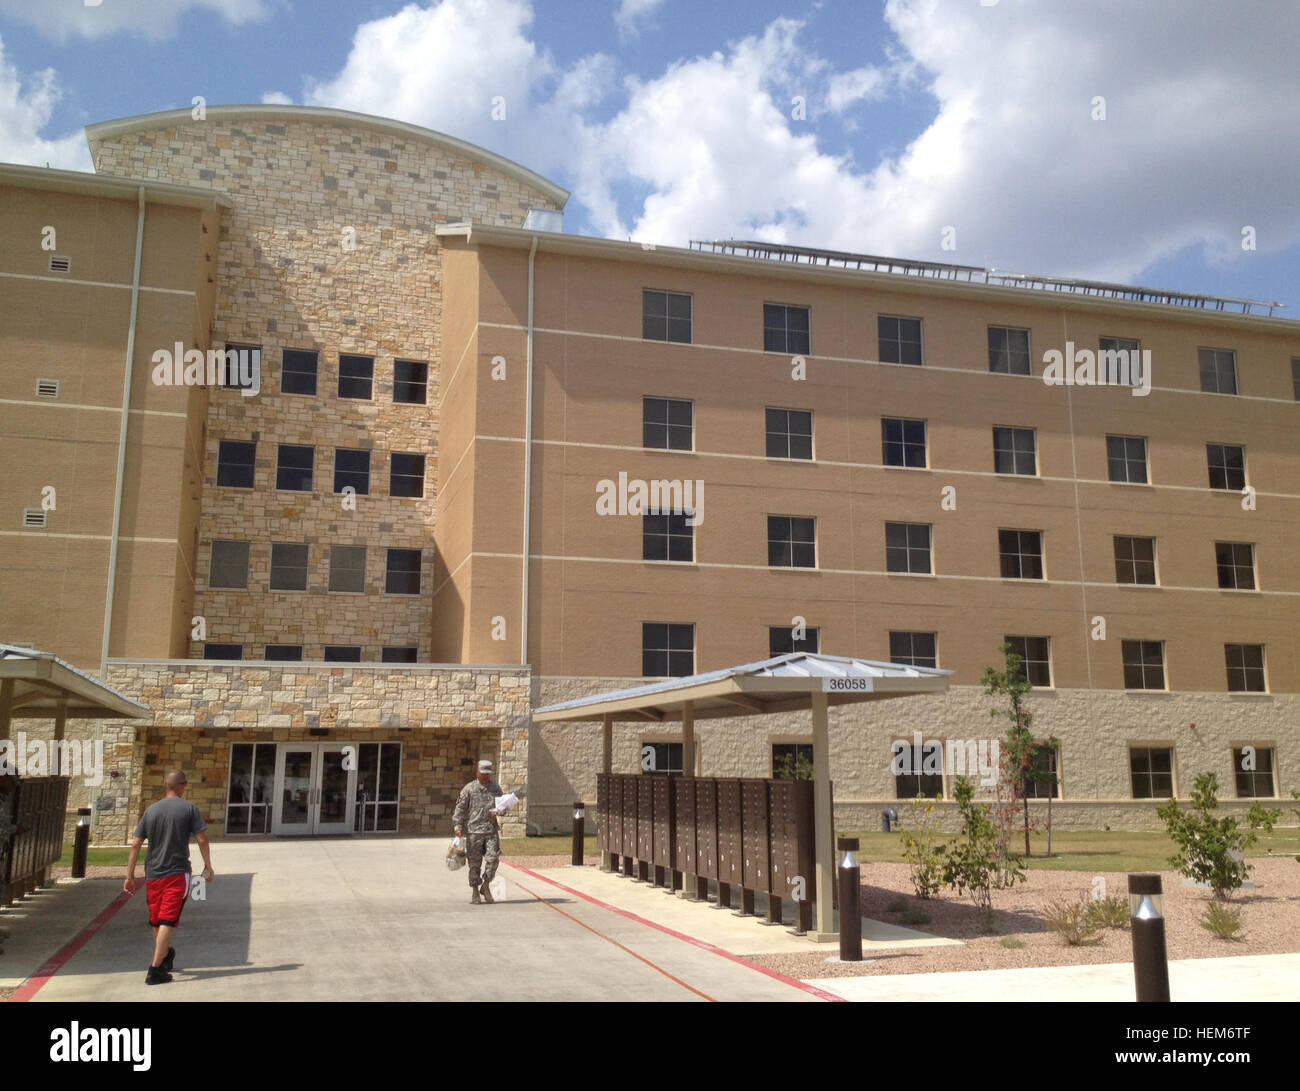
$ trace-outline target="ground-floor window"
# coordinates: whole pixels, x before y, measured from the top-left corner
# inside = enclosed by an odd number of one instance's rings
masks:
[[[225,832],[229,834],[266,834],[271,832],[276,758],[276,743],[237,743],[232,746],[228,784]]]
[[[774,779],[813,779],[813,748],[812,744],[794,743],[773,743],[771,747],[772,753],[772,766]]]
[[[397,831],[400,791],[401,744],[392,742],[379,743],[363,743],[358,746],[357,829],[367,832]]]
[[[1171,798],[1173,794],[1173,749],[1168,747],[1131,747],[1130,752],[1130,763],[1132,794],[1134,799],[1151,798]]]
[[[1059,798],[1058,749],[1039,745],[1034,748],[1031,759],[1030,770],[1026,771],[1024,788],[1026,797],[1032,799]]]
[[[683,744],[679,742],[655,742],[643,741],[641,753],[641,769],[643,773],[663,775],[681,775],[683,771]]]
[[[1233,748],[1233,758],[1237,798],[1269,798],[1277,795],[1274,779],[1274,750],[1270,747],[1249,747]]]

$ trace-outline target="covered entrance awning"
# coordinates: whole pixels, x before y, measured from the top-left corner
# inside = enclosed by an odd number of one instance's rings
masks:
[[[12,718],[55,720],[55,740],[63,740],[66,718],[103,719],[134,719],[152,717],[150,706],[134,701],[50,653],[0,643],[0,739],[9,739]]]
[[[828,707],[859,702],[946,692],[952,671],[821,654],[791,653],[753,663],[580,698],[534,710],[534,722],[601,721],[603,725],[602,772],[611,773],[613,721],[682,723],[685,775],[693,776],[694,730],[695,719],[757,715],[810,709],[813,731],[814,795],[817,836],[817,939],[828,939],[834,935],[831,899],[834,860],[829,765]]]

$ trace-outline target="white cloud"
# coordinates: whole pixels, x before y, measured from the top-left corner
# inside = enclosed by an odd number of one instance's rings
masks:
[[[267,18],[274,0],[101,0],[96,4],[88,4],[86,0],[0,0],[0,13],[25,23],[53,40],[63,41],[71,37],[94,39],[122,32],[135,32],[154,39],[170,37],[177,31],[184,17],[193,11],[204,10],[215,12],[234,25]]]
[[[827,85],[827,104],[832,111],[839,113],[860,100],[882,98],[887,75],[879,68],[869,66],[831,76]]]
[[[445,0],[427,8],[411,3],[393,15],[359,25],[343,70],[330,81],[307,81],[304,103],[373,113],[423,125],[496,150],[514,134],[526,129],[533,110],[534,89],[558,75],[548,56],[539,54],[526,32],[534,17],[528,0]],[[504,120],[493,119],[494,104],[504,115]]]
[[[92,170],[92,162],[84,136],[81,131],[51,140],[40,135],[47,124],[61,95],[56,72],[50,68],[33,74],[24,81],[16,67],[6,60],[0,41],[0,161],[75,170]]]
[[[277,91],[273,91],[262,94],[261,103],[266,104],[293,105],[293,101],[291,97],[283,92]]]
[[[621,0],[614,16],[614,20],[620,40],[626,41],[637,37],[641,31],[638,24],[647,19],[663,6],[664,0]]]
[[[1287,9],[1223,8],[1211,0],[1181,0],[1175,22],[1164,5],[1101,0],[1089,5],[974,4],[968,0],[887,0],[886,19],[897,38],[886,47],[887,65],[841,71],[801,43],[802,24],[786,18],[709,56],[681,59],[655,78],[617,80],[615,61],[592,54],[563,69],[532,41],[530,0],[442,0],[362,24],[342,70],[331,80],[307,83],[305,102],[390,116],[439,129],[499,152],[570,185],[595,231],[680,246],[690,237],[748,237],[1064,275],[1130,279],[1151,263],[1193,245],[1222,260],[1240,260],[1240,227],[1256,226],[1262,252],[1300,242],[1300,208],[1292,198],[1300,163],[1295,114],[1300,15]],[[894,156],[873,158],[866,130],[844,145],[845,123],[868,124],[851,106],[882,99],[888,90],[931,95],[932,120]],[[1107,121],[1089,117],[1096,95],[1107,97]],[[807,99],[807,120],[791,118],[792,96]],[[959,249],[941,250],[941,232],[954,226]],[[504,99],[506,122],[490,118],[495,97]],[[878,143],[897,146],[900,134],[890,129]]]

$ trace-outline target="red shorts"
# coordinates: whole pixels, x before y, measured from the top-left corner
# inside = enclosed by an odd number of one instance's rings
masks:
[[[189,873],[178,873],[158,879],[145,881],[151,926],[167,925],[173,927],[178,926],[184,903],[189,891],[190,877]]]

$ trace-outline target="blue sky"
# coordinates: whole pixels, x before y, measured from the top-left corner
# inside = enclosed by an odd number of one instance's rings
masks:
[[[1300,74],[1300,6],[1216,3],[1211,0],[996,0],[823,0],[711,3],[700,0],[358,0],[101,0],[0,0],[0,160],[90,169],[80,128],[89,122],[188,105],[196,94],[211,104],[284,100],[384,115],[441,130],[514,158],[572,190],[565,230],[684,246],[688,237],[760,237],[828,247],[1286,302],[1285,316],[1300,319]],[[500,94],[508,103],[505,121],[490,118],[490,102]],[[1254,250],[1240,245],[1247,228],[1255,232]]]

